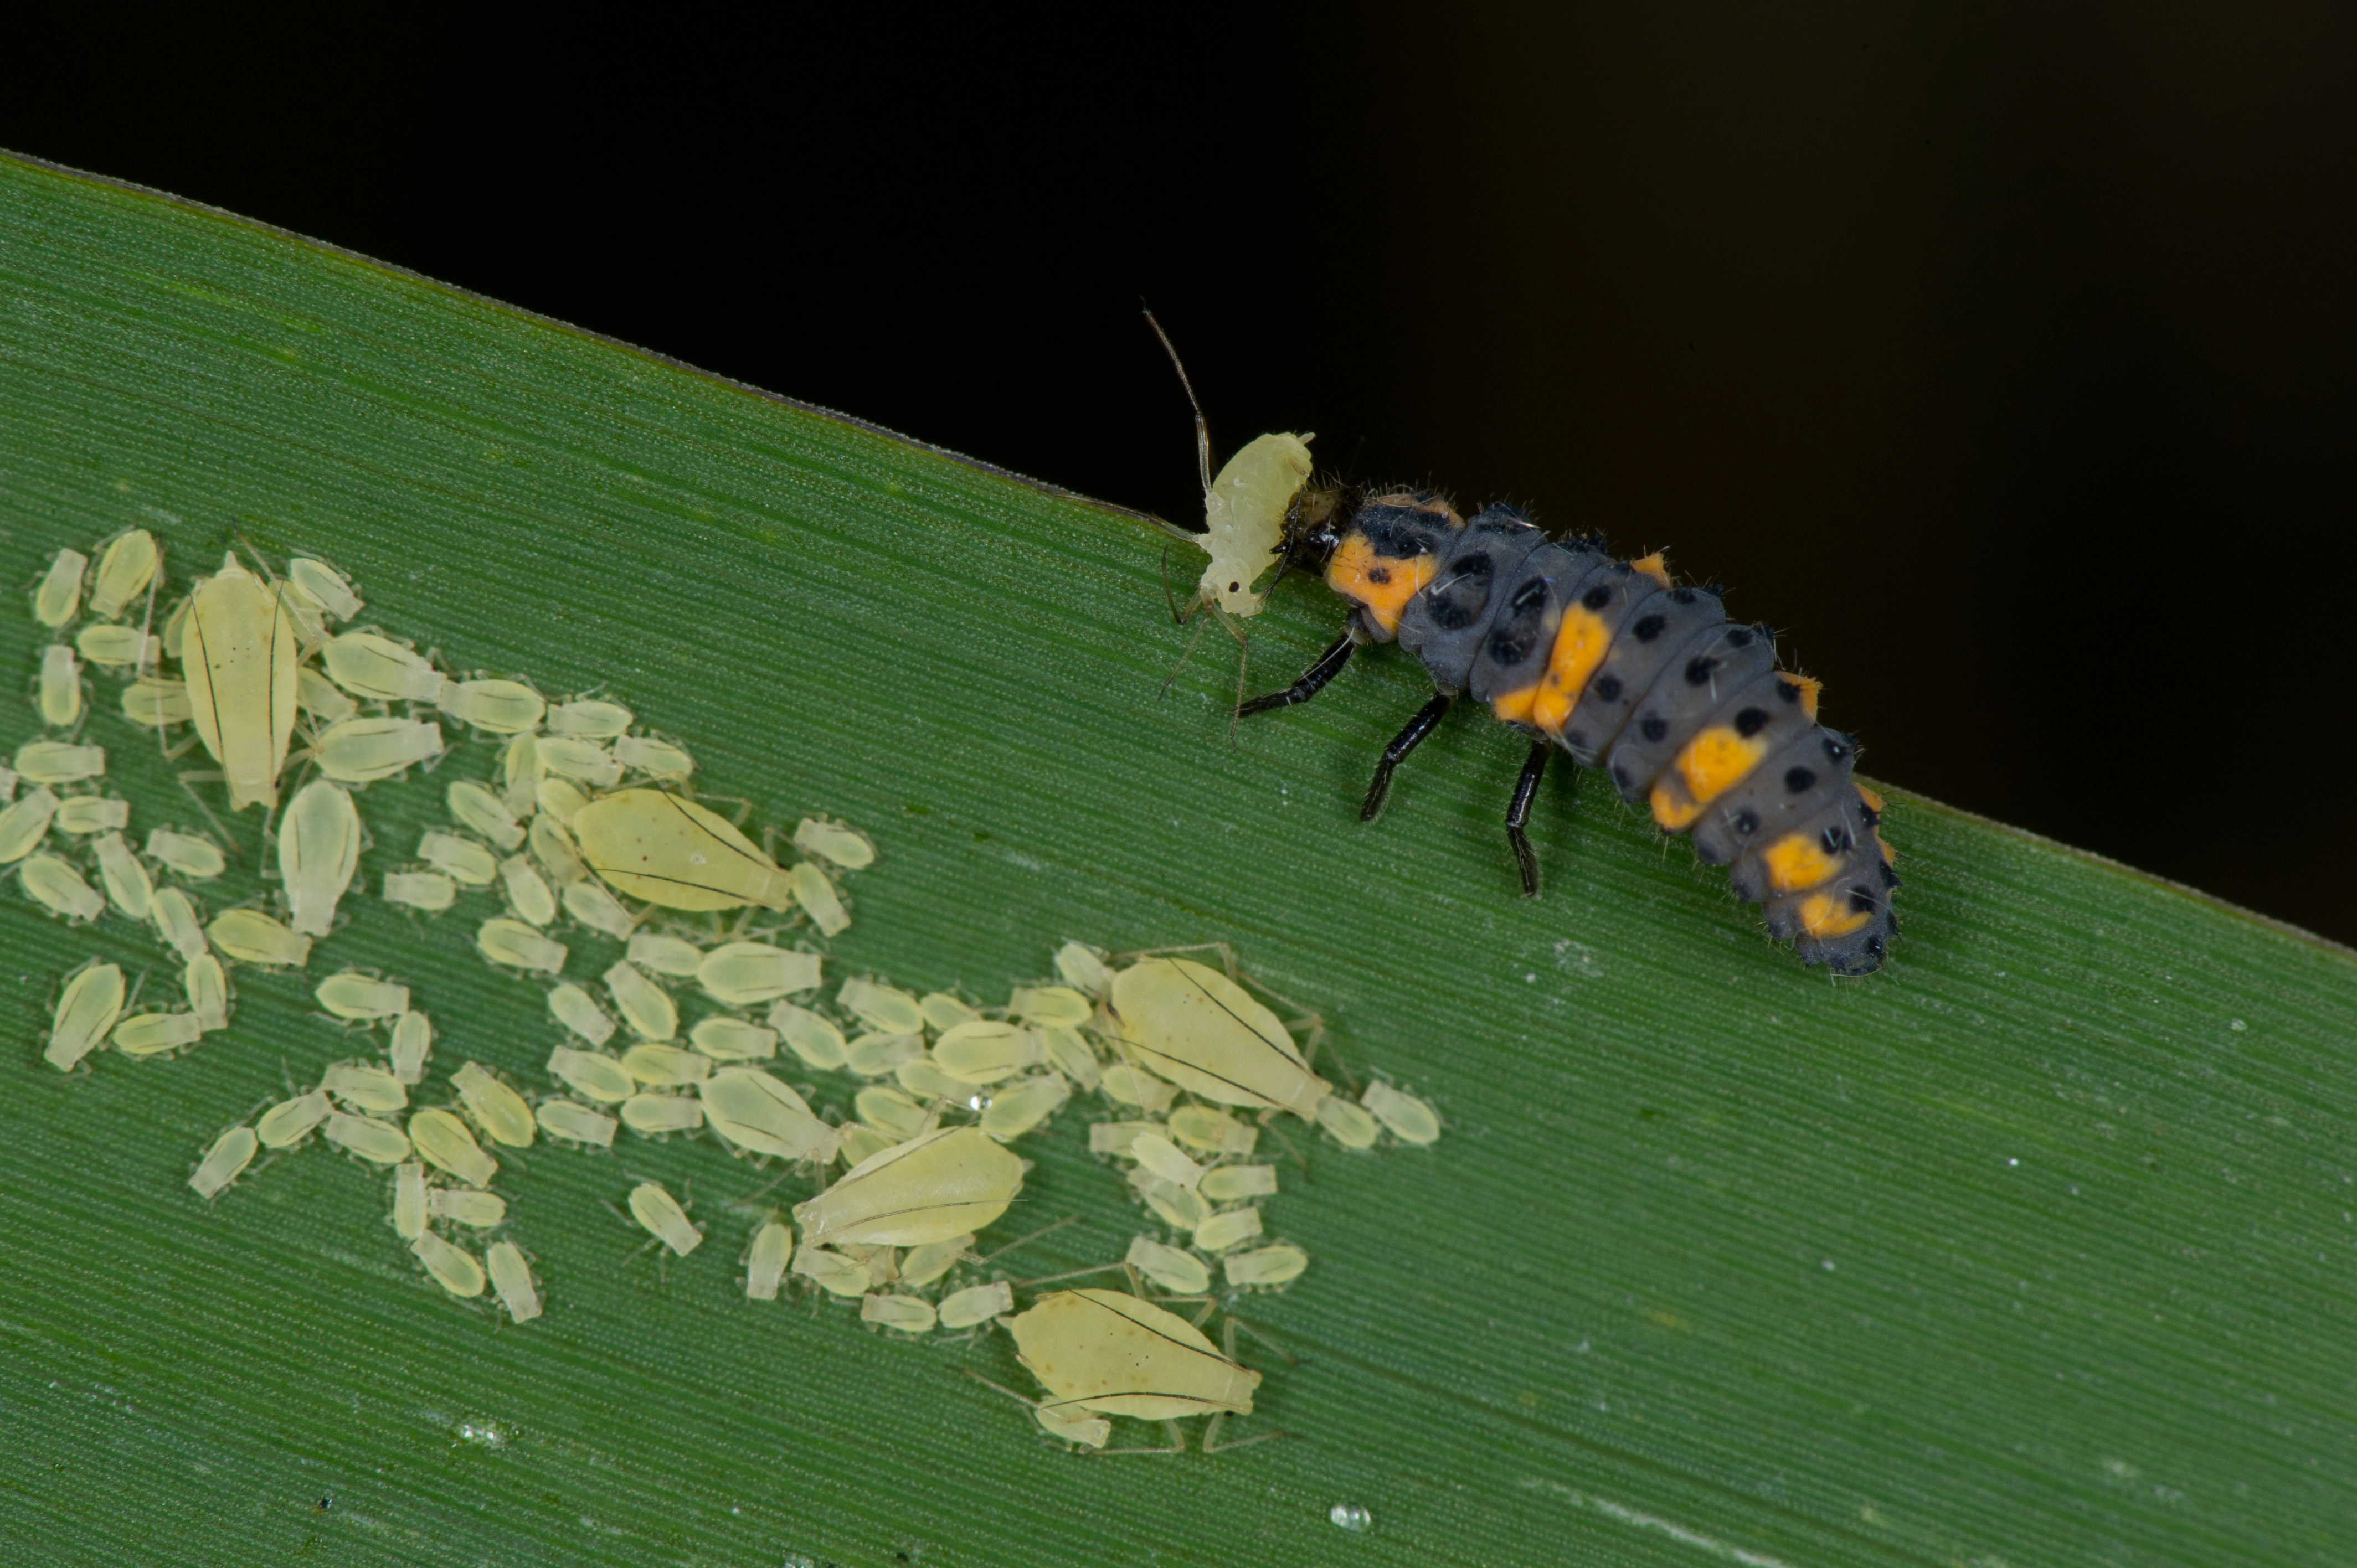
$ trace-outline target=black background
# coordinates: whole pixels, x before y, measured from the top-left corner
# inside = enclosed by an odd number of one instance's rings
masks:
[[[80,38],[18,52],[0,145],[228,208],[1073,489],[1175,517],[1199,515],[1186,403],[1136,310],[1149,301],[1179,343],[1224,451],[1264,429],[1315,429],[1319,457],[1354,480],[1437,485],[1468,504],[1505,498],[1732,585],[1731,612],[1782,627],[1787,658],[1827,681],[1825,717],[1866,741],[1869,773],[2168,875],[2345,940],[2357,940],[2357,815],[2349,649],[2357,50],[2345,8],[2070,5],[1170,9],[1136,19],[933,21],[917,13],[794,16],[761,27],[568,21],[562,35],[495,34],[464,19],[389,19],[352,34]]]

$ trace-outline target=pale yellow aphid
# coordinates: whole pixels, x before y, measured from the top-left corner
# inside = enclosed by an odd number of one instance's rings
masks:
[[[699,971],[703,950],[694,944],[677,937],[640,930],[629,938],[628,959],[641,969],[682,978],[694,978]]]
[[[952,1127],[923,1133],[862,1162],[816,1197],[795,1207],[794,1215],[806,1242],[913,1246],[982,1229],[1001,1216],[1021,1189],[1025,1163],[974,1127]]]
[[[866,1263],[827,1249],[805,1245],[792,1256],[790,1272],[808,1279],[833,1294],[849,1297],[863,1297],[876,1282]]]
[[[264,585],[229,554],[218,574],[200,582],[193,594],[180,649],[193,722],[204,746],[224,770],[232,811],[255,802],[274,807],[297,704],[297,646],[295,619],[281,601],[281,590]]]
[[[788,950],[751,940],[722,943],[703,955],[697,972],[698,984],[710,995],[727,1005],[748,1006],[813,988],[820,983],[823,961],[819,955]]]
[[[1028,1401],[1038,1423],[1053,1437],[1095,1449],[1103,1449],[1111,1437],[1111,1422],[1104,1417],[1082,1415]]]
[[[697,1100],[685,1096],[653,1092],[639,1092],[623,1102],[620,1109],[621,1121],[634,1132],[650,1136],[697,1131],[704,1123],[704,1113]]]
[[[197,1043],[203,1032],[199,1019],[192,1013],[149,1013],[121,1019],[112,1035],[112,1042],[116,1049],[133,1058],[156,1055]]]
[[[316,938],[330,931],[335,911],[355,872],[362,836],[360,818],[348,792],[329,782],[315,779],[296,793],[280,823],[278,865],[290,908],[290,925],[299,933]]]
[[[918,1297],[892,1294],[871,1294],[863,1298],[860,1314],[862,1321],[901,1333],[919,1334],[933,1331],[937,1322],[937,1313],[932,1304]]]
[[[52,854],[36,854],[24,859],[18,871],[26,892],[42,906],[61,918],[77,922],[95,920],[104,910],[107,901],[87,883],[71,864]]]
[[[1053,1293],[1007,1323],[1020,1359],[1048,1391],[1052,1408],[1167,1422],[1201,1413],[1250,1413],[1260,1377],[1221,1353],[1199,1329],[1175,1315],[1124,1292],[1092,1289]]]
[[[117,617],[131,600],[143,593],[155,576],[160,554],[153,536],[144,530],[135,528],[114,538],[102,553],[90,585],[89,607],[91,614],[109,620]]]
[[[52,644],[44,650],[38,684],[38,705],[45,724],[53,728],[70,727],[81,714],[82,687],[73,649],[62,644]]]
[[[360,698],[381,701],[435,702],[443,693],[447,679],[425,658],[408,647],[373,632],[350,632],[328,640],[321,656],[326,673],[338,686]]]
[[[839,1128],[839,1156],[847,1167],[855,1165],[902,1140],[858,1122]]]
[[[208,953],[207,937],[199,925],[194,903],[184,891],[175,887],[158,889],[151,905],[151,917],[164,940],[188,963]]]
[[[1218,1212],[1211,1216],[1194,1228],[1194,1244],[1207,1251],[1220,1252],[1263,1233],[1261,1210],[1254,1206]]]
[[[1318,1123],[1346,1148],[1360,1152],[1372,1148],[1380,1136],[1381,1125],[1367,1111],[1337,1094],[1320,1102],[1317,1115]]]
[[[499,860],[482,844],[439,828],[430,828],[422,834],[418,851],[419,857],[457,881],[468,886],[489,886],[499,875]]]
[[[610,1147],[619,1123],[617,1120],[569,1101],[553,1100],[542,1103],[536,1110],[540,1125],[551,1137],[602,1147]]]
[[[430,1217],[477,1229],[487,1229],[503,1223],[508,1207],[505,1200],[497,1195],[478,1190],[434,1188],[428,1191],[426,1206]]]
[[[1189,1189],[1197,1188],[1203,1174],[1203,1167],[1189,1158],[1166,1137],[1157,1133],[1145,1133],[1134,1138],[1128,1152],[1142,1166],[1173,1185]]]
[[[58,551],[34,596],[34,616],[40,624],[54,629],[71,622],[79,607],[88,557],[70,548]]]
[[[400,1128],[376,1119],[337,1112],[328,1117],[321,1130],[326,1138],[364,1160],[382,1165],[394,1165],[410,1158],[413,1151],[410,1141]]]
[[[627,1049],[621,1059],[626,1069],[635,1080],[646,1087],[688,1087],[704,1081],[713,1068],[710,1059],[693,1050],[661,1043],[643,1043]]]
[[[969,1105],[979,1098],[974,1089],[950,1077],[928,1058],[919,1057],[896,1065],[892,1075],[904,1090],[920,1101],[943,1100],[960,1105]]]
[[[457,720],[490,734],[511,735],[529,731],[540,723],[546,705],[544,699],[527,684],[509,680],[485,679],[447,683],[436,700],[440,710]]]
[[[194,879],[208,879],[220,875],[227,865],[221,850],[209,839],[159,828],[150,831],[145,846],[145,854],[177,874]]]
[[[533,1123],[529,1104],[517,1092],[471,1061],[455,1072],[451,1080],[469,1115],[497,1143],[518,1147],[528,1146],[533,1140]]]
[[[938,1322],[941,1328],[952,1330],[976,1326],[1012,1312],[1014,1305],[1011,1287],[1006,1281],[968,1287],[944,1297],[938,1309]]]
[[[502,801],[519,821],[533,815],[536,809],[535,788],[545,773],[541,765],[537,736],[529,732],[513,738],[501,752]]]
[[[582,877],[563,886],[561,897],[565,911],[582,925],[618,940],[629,940],[633,937],[635,921],[628,909],[598,882]]]
[[[193,712],[184,682],[143,678],[128,683],[121,693],[120,706],[125,716],[135,725],[149,728],[160,729],[189,721]]]
[[[1091,1153],[1128,1156],[1135,1138],[1142,1134],[1159,1133],[1165,1130],[1165,1123],[1148,1121],[1116,1121],[1092,1123],[1088,1131]]]
[[[748,1298],[759,1300],[775,1300],[794,1251],[794,1235],[791,1228],[771,1219],[756,1233],[748,1254],[746,1288]]]
[[[575,817],[588,804],[590,797],[567,779],[544,777],[535,787],[535,798],[539,812],[569,826]]]
[[[491,963],[554,975],[563,970],[568,949],[529,925],[509,918],[494,918],[479,926],[476,941],[479,950]]]
[[[470,780],[459,780],[450,785],[445,799],[454,820],[511,854],[522,846],[526,836],[522,826],[497,795],[482,784]]]
[[[908,1250],[899,1260],[898,1272],[901,1283],[913,1288],[929,1284],[946,1273],[963,1259],[974,1241],[974,1235],[969,1232]]]
[[[566,1028],[593,1046],[602,1046],[614,1035],[617,1026],[587,991],[567,982],[554,988],[548,995],[551,1015]],[[552,1061],[551,1070],[562,1073]]]
[[[297,701],[299,708],[319,725],[330,726],[355,716],[360,710],[356,702],[316,670],[306,664],[297,671]]]
[[[1040,1064],[1043,1056],[1039,1038],[1034,1031],[1016,1024],[978,1019],[953,1026],[940,1036],[931,1052],[934,1062],[953,1079],[971,1085],[988,1085]]]
[[[392,1222],[397,1235],[404,1240],[414,1240],[427,1230],[426,1196],[428,1191],[423,1165],[415,1162],[404,1162],[396,1167]]]
[[[850,918],[831,882],[813,861],[802,861],[791,867],[787,874],[794,897],[819,929],[827,936],[838,934],[849,925]]]
[[[616,703],[587,699],[571,701],[549,707],[546,725],[552,735],[595,740],[611,739],[626,734],[636,718],[630,710]]]
[[[1211,1210],[1196,1191],[1173,1184],[1140,1165],[1126,1172],[1126,1178],[1158,1219],[1177,1229],[1191,1230],[1210,1218]]]
[[[1039,1030],[1043,1050],[1049,1061],[1087,1090],[1093,1091],[1099,1087],[1102,1077],[1101,1065],[1092,1048],[1077,1030],[1066,1027],[1045,1027]]]
[[[261,1144],[273,1148],[291,1147],[308,1136],[334,1110],[327,1093],[317,1090],[269,1107],[255,1122],[254,1129]]]
[[[333,619],[348,621],[360,613],[363,604],[346,578],[323,561],[305,556],[294,556],[288,563],[287,574],[291,587]]]
[[[416,1238],[410,1245],[413,1252],[437,1283],[451,1294],[463,1298],[479,1297],[485,1288],[486,1276],[481,1265],[470,1253],[429,1230]]]
[[[678,1202],[659,1183],[643,1182],[633,1189],[627,1203],[634,1219],[677,1255],[684,1256],[694,1250],[704,1239],[702,1232],[694,1226]]]
[[[536,741],[540,766],[544,773],[576,781],[599,789],[609,789],[622,778],[623,767],[605,746],[597,742],[566,736],[543,736]]]
[[[652,982],[626,959],[609,967],[603,977],[626,1024],[644,1041],[665,1041],[676,1036],[678,1023],[676,1004],[665,990]]]
[[[464,1120],[451,1111],[436,1109],[416,1112],[409,1120],[408,1132],[420,1157],[469,1185],[478,1187],[487,1185],[497,1173],[498,1160],[480,1147]]]
[[[1102,999],[1107,993],[1111,983],[1111,974],[1098,950],[1076,941],[1067,941],[1057,952],[1054,961],[1057,973],[1068,984],[1092,997]]]
[[[1207,1264],[1194,1253],[1141,1236],[1135,1237],[1124,1260],[1162,1290],[1174,1294],[1197,1295],[1208,1290],[1211,1277]]]
[[[208,1033],[225,1028],[228,1021],[228,990],[226,978],[220,961],[208,952],[184,964],[183,985],[193,1015],[197,1017],[200,1029]]]
[[[907,992],[860,978],[845,979],[837,993],[838,1004],[879,1034],[918,1034],[925,1027],[925,1018],[918,999]]]
[[[92,962],[76,971],[63,987],[54,1011],[52,1027],[43,1058],[60,1071],[70,1070],[113,1032],[124,1004],[125,987],[122,971],[115,964]]]
[[[150,916],[156,888],[144,864],[134,854],[119,832],[108,831],[92,842],[108,901],[124,916],[143,921]]]
[[[1198,1191],[1208,1200],[1219,1203],[1232,1202],[1250,1197],[1271,1196],[1277,1192],[1277,1170],[1272,1165],[1238,1165],[1218,1166],[1205,1172],[1198,1184]]]
[[[1069,986],[1018,988],[1013,992],[1009,1008],[1017,1017],[1028,1024],[1043,1027],[1077,1028],[1090,1021],[1094,1006],[1087,996]]]
[[[102,623],[87,627],[75,638],[74,650],[87,662],[112,670],[144,668],[155,662],[161,652],[160,639],[136,628]]]
[[[1308,435],[1272,433],[1257,437],[1232,456],[1205,490],[1205,532],[1195,539],[1211,558],[1199,583],[1200,598],[1232,615],[1247,617],[1260,613],[1265,596],[1253,590],[1254,584],[1275,566],[1287,510],[1312,471]]]
[[[258,1141],[252,1127],[242,1124],[226,1130],[211,1145],[188,1183],[201,1197],[210,1200],[244,1171],[257,1152]]]
[[[877,855],[873,845],[863,834],[845,825],[817,818],[805,818],[798,823],[792,841],[796,847],[807,854],[818,856],[847,870],[861,870],[873,863]]]
[[[753,1069],[731,1068],[714,1072],[699,1085],[698,1091],[707,1122],[724,1140],[748,1152],[790,1160],[812,1160],[824,1165],[834,1160],[840,1138],[835,1129],[817,1118],[795,1090],[770,1075]]]
[[[590,874],[571,834],[564,825],[545,815],[536,815],[530,824],[527,834],[529,853],[552,882],[562,887],[585,878]]]
[[[389,779],[440,755],[445,748],[439,727],[431,720],[411,720],[388,716],[363,716],[346,720],[323,731],[309,752],[327,779],[348,783],[365,783]]]
[[[858,1076],[873,1078],[889,1073],[904,1063],[917,1059],[923,1055],[922,1036],[917,1034],[895,1035],[871,1033],[854,1038],[846,1048],[845,1066]]]
[[[448,908],[457,901],[457,885],[447,875],[438,871],[386,873],[383,880],[382,895],[387,901],[427,912],[438,912]]]
[[[1222,1265],[1228,1284],[1240,1288],[1276,1286],[1289,1282],[1306,1271],[1309,1259],[1303,1250],[1289,1243],[1279,1243],[1228,1256]]]
[[[775,1030],[732,1017],[716,1015],[697,1022],[689,1036],[695,1049],[716,1060],[733,1061],[773,1058],[780,1036]]]
[[[1379,1080],[1371,1080],[1361,1097],[1361,1103],[1397,1137],[1409,1144],[1428,1144],[1437,1141],[1441,1130],[1437,1115],[1428,1103]]]
[[[425,1065],[431,1052],[433,1030],[430,1019],[424,1014],[413,1011],[405,1014],[394,1021],[388,1054],[388,1065],[394,1077],[405,1085],[414,1085],[422,1080]]]
[[[1070,1098],[1071,1086],[1061,1076],[1051,1072],[1005,1084],[995,1090],[978,1124],[984,1133],[1003,1142],[1028,1133],[1052,1115]]]
[[[25,781],[38,785],[67,783],[102,776],[105,771],[105,755],[103,747],[53,741],[34,741],[18,747],[13,761],[14,769]]]
[[[920,998],[920,1008],[928,1027],[938,1033],[973,1020],[979,1016],[974,1009],[959,998],[944,993],[930,993]]]
[[[382,981],[349,970],[325,979],[315,989],[315,997],[325,1010],[335,1016],[349,1020],[370,1020],[398,1017],[408,1011],[409,993],[407,986]]]
[[[1184,1147],[1213,1155],[1249,1156],[1255,1149],[1260,1130],[1211,1106],[1189,1105],[1171,1112],[1168,1120],[1170,1136]]]
[[[783,911],[794,898],[790,878],[737,829],[699,804],[661,790],[634,788],[598,798],[577,814],[573,825],[587,866],[619,893],[667,908],[697,910],[734,908],[749,904]]]
[[[1178,1092],[1176,1086],[1129,1063],[1118,1063],[1103,1070],[1099,1087],[1106,1097],[1119,1103],[1135,1106],[1151,1115],[1160,1112],[1175,1100]]]
[[[365,1112],[386,1112],[405,1109],[408,1102],[406,1089],[389,1070],[374,1065],[356,1062],[334,1063],[325,1070],[320,1087],[349,1110]]]
[[[554,895],[532,862],[518,854],[500,863],[499,869],[510,908],[515,915],[533,926],[544,927],[554,920],[558,908]]]
[[[541,1316],[544,1307],[522,1251],[512,1242],[502,1240],[492,1243],[485,1255],[490,1278],[512,1322],[522,1324]]]
[[[612,741],[612,760],[624,768],[657,779],[685,779],[691,775],[694,766],[692,757],[683,749],[671,743],[642,736],[622,736]]]
[[[1208,1101],[1222,1104],[1279,1108],[1313,1121],[1330,1093],[1329,1084],[1310,1071],[1300,1051],[1275,1015],[1222,973],[1188,960],[1147,957],[1114,977],[1111,1001],[1121,1026],[1121,1047],[1141,1066]]]
[[[554,1047],[547,1064],[548,1070],[569,1087],[587,1099],[607,1104],[620,1103],[638,1092],[638,1084],[619,1060],[602,1053]]]
[[[770,1026],[802,1061],[813,1069],[827,1070],[843,1067],[847,1059],[847,1044],[840,1030],[828,1019],[797,1004],[782,1001],[773,1004],[767,1016]]]
[[[205,929],[213,945],[226,957],[263,966],[302,967],[307,961],[311,940],[258,909],[242,908],[229,910],[215,918]],[[179,890],[167,888],[156,896],[159,908]]]
[[[19,861],[37,846],[48,832],[61,804],[59,797],[46,788],[36,788],[0,811],[0,865]]]

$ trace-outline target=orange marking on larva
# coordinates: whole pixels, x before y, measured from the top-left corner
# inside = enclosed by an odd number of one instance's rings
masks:
[[[1813,722],[1817,718],[1822,682],[1815,678],[1786,672],[1781,678],[1800,689],[1799,700],[1808,718]]]
[[[1673,585],[1666,567],[1663,553],[1657,551],[1645,557],[1630,563],[1631,570],[1652,579],[1665,590]]]
[[[1580,605],[1566,607],[1550,652],[1548,671],[1535,685],[1493,701],[1493,713],[1505,721],[1527,723],[1551,736],[1558,735],[1594,672],[1603,660],[1612,641],[1611,632],[1598,617]]]
[[[1846,935],[1858,929],[1872,919],[1871,912],[1851,909],[1827,893],[1813,894],[1803,900],[1798,912],[1802,929],[1809,937],[1822,940]]]
[[[1841,868],[1841,861],[1826,854],[1817,842],[1806,835],[1795,833],[1776,841],[1762,853],[1771,891],[1780,895],[1815,886],[1833,877]]]
[[[1658,825],[1669,832],[1680,832],[1691,825],[1701,814],[1702,806],[1690,800],[1666,779],[1652,786],[1650,800],[1652,814]]]
[[[1877,792],[1861,784],[1854,786],[1859,797],[1868,809],[1878,816],[1885,811],[1885,803],[1883,798]]]
[[[1405,605],[1433,579],[1437,560],[1429,555],[1403,559],[1378,556],[1366,536],[1354,532],[1343,540],[1327,568],[1326,582],[1335,592],[1363,606],[1385,633],[1394,633]]]
[[[1492,699],[1493,715],[1501,722],[1511,724],[1529,723],[1534,706],[1542,688],[1541,682],[1534,682],[1518,691],[1499,694]]]
[[[1895,865],[1896,855],[1894,848],[1877,832],[1873,834],[1878,848],[1886,865]]]
[[[1766,742],[1759,736],[1745,737],[1731,726],[1720,725],[1703,730],[1689,742],[1674,764],[1695,802],[1705,805],[1746,778],[1765,753]]]

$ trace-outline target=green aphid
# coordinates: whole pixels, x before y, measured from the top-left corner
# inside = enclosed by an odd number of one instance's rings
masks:
[[[242,908],[229,910],[215,918],[204,930],[215,947],[226,957],[264,967],[303,967],[307,962],[312,940],[258,909]],[[179,890],[165,889],[156,896],[160,908]]]
[[[645,1181],[633,1189],[627,1202],[633,1218],[676,1255],[685,1256],[700,1245],[704,1235],[691,1221],[679,1203],[658,1183]]]
[[[105,911],[106,900],[91,887],[72,864],[52,854],[34,854],[20,862],[19,878],[27,894],[54,915],[76,923],[93,921]]]
[[[232,1182],[247,1168],[258,1149],[258,1140],[252,1127],[242,1124],[227,1129],[210,1148],[188,1183],[201,1197],[210,1200]]]
[[[60,1071],[70,1070],[107,1038],[116,1025],[125,1000],[124,979],[118,965],[92,961],[75,971],[63,986],[53,1014],[53,1023],[43,1058]]]

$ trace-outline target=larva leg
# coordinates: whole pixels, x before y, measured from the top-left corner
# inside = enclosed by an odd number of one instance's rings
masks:
[[[1436,693],[1408,722],[1384,749],[1364,799],[1361,813],[1361,822],[1372,822],[1380,812],[1386,800],[1394,769],[1437,726],[1454,701],[1449,693]]]
[[[1347,664],[1356,646],[1356,639],[1347,628],[1292,685],[1284,691],[1255,697],[1241,704],[1235,715],[1239,718],[1306,702],[1315,695]]]
[[[1545,770],[1554,743],[1543,737],[1534,741],[1514,787],[1506,818],[1507,835],[1517,865],[1523,896],[1536,897],[1540,887],[1538,864],[1524,830],[1536,789]]]

